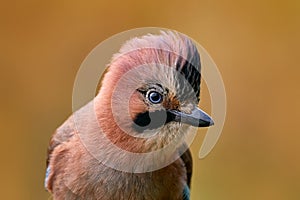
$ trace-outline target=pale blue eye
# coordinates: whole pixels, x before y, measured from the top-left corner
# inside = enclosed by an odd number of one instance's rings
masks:
[[[161,94],[157,92],[153,91],[149,93],[148,96],[149,101],[153,103],[154,104],[156,104],[161,103],[163,98]]]

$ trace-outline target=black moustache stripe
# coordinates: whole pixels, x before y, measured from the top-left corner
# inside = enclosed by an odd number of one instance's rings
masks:
[[[165,110],[156,110],[158,111],[151,112],[147,111],[143,113],[139,113],[134,120],[133,128],[138,132],[140,133],[146,130],[151,130],[156,129],[172,121],[174,121],[175,117],[174,115],[170,113]]]

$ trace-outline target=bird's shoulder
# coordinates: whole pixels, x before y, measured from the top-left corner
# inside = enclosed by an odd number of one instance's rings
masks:
[[[47,154],[47,165],[48,167],[51,155],[56,147],[68,141],[74,136],[75,132],[73,118],[73,116],[70,116],[60,127],[56,129],[51,138],[49,144]]]
[[[63,162],[64,159],[60,159],[60,157],[64,155],[65,147],[68,142],[74,138],[75,132],[74,124],[73,120],[73,116],[71,115],[60,127],[56,129],[54,133],[53,133],[49,143],[47,151],[46,170],[45,183],[45,187],[48,191],[52,191],[55,174],[59,174],[60,173],[58,169],[59,169],[58,165]]]

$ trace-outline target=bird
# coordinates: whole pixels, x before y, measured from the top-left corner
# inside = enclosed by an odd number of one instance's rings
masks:
[[[208,127],[214,124],[213,119],[198,107],[200,99],[201,68],[200,55],[195,44],[187,35],[174,31],[162,31],[158,33],[153,33],[131,38],[123,44],[118,52],[113,55],[99,84],[99,90],[93,99],[74,113],[55,131],[50,140],[47,153],[45,187],[52,195],[55,200],[69,199],[100,200],[167,200],[189,200],[193,167],[192,155],[186,140],[188,135],[199,127]]]

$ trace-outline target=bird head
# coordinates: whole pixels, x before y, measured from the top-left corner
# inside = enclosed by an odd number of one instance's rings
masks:
[[[188,37],[178,33],[170,32],[163,32],[159,35],[154,35],[150,34],[139,38],[134,38],[126,42],[121,48],[119,53],[115,54],[107,70],[101,83],[101,87],[95,102],[96,110],[98,119],[103,130],[114,143],[132,151],[139,151],[151,150],[162,147],[175,139],[181,140],[189,127],[205,127],[213,125],[213,119],[198,107],[200,91],[201,70],[200,57],[195,45]]]

